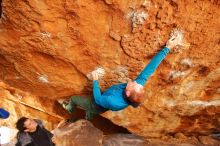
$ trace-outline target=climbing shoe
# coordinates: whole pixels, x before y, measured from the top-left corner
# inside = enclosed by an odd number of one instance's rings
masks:
[[[59,99],[58,101],[57,99],[58,103],[60,103],[62,107],[70,113],[73,113],[74,111],[74,109],[71,105],[70,100],[63,99]]]

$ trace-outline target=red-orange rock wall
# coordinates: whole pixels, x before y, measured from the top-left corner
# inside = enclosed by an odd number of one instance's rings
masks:
[[[182,29],[185,33],[185,38],[190,45],[179,52],[169,54],[145,86],[147,101],[137,109],[131,108],[118,112],[108,112],[103,115],[115,123],[127,128],[134,133],[148,137],[158,137],[165,134],[180,132],[188,134],[207,134],[213,131],[219,130],[219,123],[220,87],[220,0],[205,0],[201,1],[187,0],[182,1],[166,0],[158,0],[154,1],[146,0],[123,1],[115,0],[68,0],[64,1],[60,0],[27,1],[23,0],[2,0],[2,14],[0,22],[0,79],[5,83],[11,86],[27,92],[38,97],[43,101],[47,99],[53,100],[75,94],[86,94],[91,93],[91,84],[86,75],[97,67],[103,67],[107,73],[99,82],[103,90],[115,83],[124,82],[134,78],[152,57],[165,43],[171,31],[176,27]]]

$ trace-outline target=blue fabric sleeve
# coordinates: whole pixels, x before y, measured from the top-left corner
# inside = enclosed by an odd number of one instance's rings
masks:
[[[149,77],[153,74],[159,65],[166,56],[169,53],[170,49],[166,47],[165,46],[162,50],[157,53],[144,69],[138,76],[135,80],[137,83],[142,85],[143,86],[144,86]]]
[[[100,103],[101,98],[101,94],[100,87],[99,88],[98,80],[94,80],[93,83],[93,95],[96,103]]]
[[[93,83],[93,93],[94,99],[96,103],[97,104],[102,107],[107,108],[105,109],[110,109],[110,107],[109,103],[107,99],[109,98],[105,96],[103,96],[101,95],[100,86],[99,88],[98,80],[94,80]]]

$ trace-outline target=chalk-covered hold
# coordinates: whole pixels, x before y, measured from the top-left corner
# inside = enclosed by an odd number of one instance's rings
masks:
[[[133,13],[132,17],[131,21],[132,20],[133,27],[137,27],[137,25],[141,25],[146,21],[148,17],[148,13],[144,11],[137,11]]]
[[[87,74],[87,78],[90,80],[92,80],[92,73],[95,72],[97,73],[98,77],[99,78],[100,78],[104,77],[105,73],[105,70],[101,67],[99,67],[97,68],[93,71]]]
[[[38,75],[38,80],[43,83],[48,83],[49,81],[48,80],[48,76],[46,75],[40,75],[39,77]]]

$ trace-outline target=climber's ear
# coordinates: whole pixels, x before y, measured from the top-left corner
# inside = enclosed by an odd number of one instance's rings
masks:
[[[131,93],[131,91],[126,91],[126,96],[129,97],[130,97]]]

